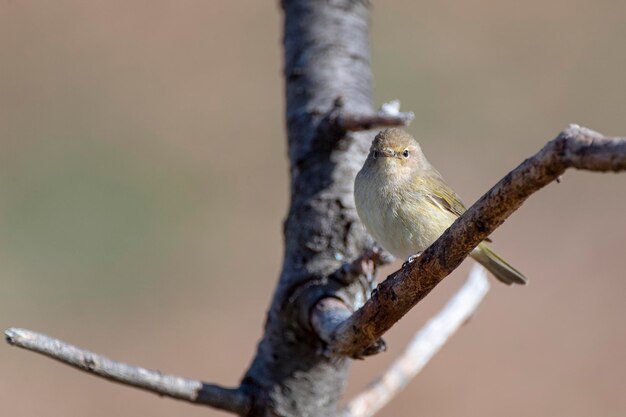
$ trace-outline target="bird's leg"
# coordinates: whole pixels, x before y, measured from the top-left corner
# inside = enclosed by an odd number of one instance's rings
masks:
[[[422,255],[422,252],[419,252],[415,254],[409,256],[405,262],[403,263],[402,268],[404,268],[413,262]]]

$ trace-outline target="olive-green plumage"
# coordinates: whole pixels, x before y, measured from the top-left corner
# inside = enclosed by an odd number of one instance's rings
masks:
[[[407,258],[426,249],[466,210],[459,197],[447,184],[436,169],[427,161],[417,141],[407,133],[399,129],[389,129],[379,133],[374,140],[367,158],[355,181],[355,201],[359,216],[370,233],[382,247],[397,257]],[[528,281],[524,276],[497,255],[483,242],[473,250],[470,256],[480,263],[501,281],[507,284],[524,284]]]

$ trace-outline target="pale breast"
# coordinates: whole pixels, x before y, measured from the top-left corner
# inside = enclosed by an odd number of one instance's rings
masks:
[[[412,193],[410,197],[403,194],[393,189],[387,184],[381,184],[377,181],[364,181],[357,176],[355,184],[355,201],[358,214],[368,231],[380,245],[395,256],[401,259],[422,251],[438,238],[454,219],[452,215],[437,209],[427,198],[418,193]]]

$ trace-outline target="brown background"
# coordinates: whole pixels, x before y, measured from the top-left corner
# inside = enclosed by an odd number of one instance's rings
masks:
[[[281,262],[281,223],[288,205],[281,69],[281,16],[276,2],[165,1],[1,1],[0,6],[0,327],[19,326],[45,332],[121,360],[173,373],[229,384],[237,383],[253,354]],[[491,1],[455,2],[386,1],[373,4],[372,52],[377,104],[397,97],[418,116],[408,131],[418,136],[431,160],[470,204],[510,169],[537,150],[571,121],[609,133],[626,135],[626,3],[622,1]],[[380,416],[626,416],[625,235],[626,175],[568,172],[560,185],[552,185],[533,196],[494,236],[496,249],[532,280],[527,288],[506,288],[497,284],[475,317]],[[219,413],[104,382],[35,355],[0,344],[0,398],[3,416],[205,416]],[[459,284],[468,269],[469,261],[388,334],[390,352],[354,365],[348,393],[353,393],[385,367],[409,338]]]

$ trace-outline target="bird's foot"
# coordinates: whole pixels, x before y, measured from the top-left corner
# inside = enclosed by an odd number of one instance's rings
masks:
[[[403,263],[402,268],[404,268],[412,263],[422,255],[422,252],[418,252],[418,253],[412,255],[408,257],[406,261]]]

